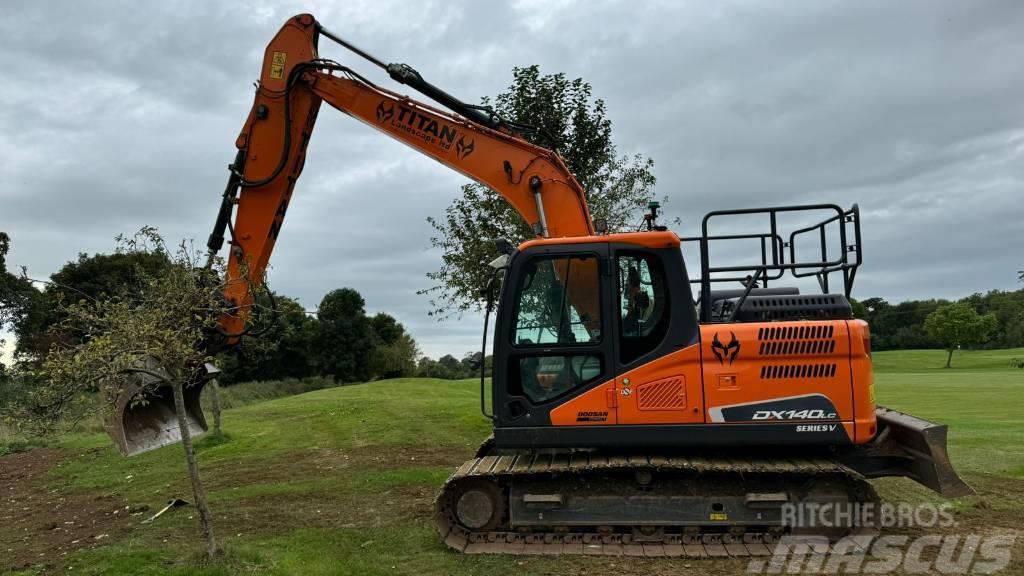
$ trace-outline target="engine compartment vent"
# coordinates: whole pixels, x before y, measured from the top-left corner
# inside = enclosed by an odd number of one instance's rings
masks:
[[[835,376],[837,370],[837,366],[834,362],[830,364],[801,364],[767,365],[761,367],[760,375],[761,379],[820,378],[831,378]]]
[[[678,410],[686,407],[686,401],[684,379],[680,377],[674,377],[638,385],[636,389],[638,410]]]
[[[758,296],[750,296],[744,300],[736,316],[736,320],[743,322],[755,322],[779,320],[828,319],[845,319],[853,317],[851,304],[845,296],[836,294],[818,295]]]

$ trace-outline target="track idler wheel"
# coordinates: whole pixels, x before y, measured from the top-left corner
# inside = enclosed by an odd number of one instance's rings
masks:
[[[464,482],[458,486],[452,496],[452,509],[457,522],[468,530],[476,532],[493,530],[499,527],[503,523],[506,513],[506,505],[504,491],[496,484],[483,480]]]

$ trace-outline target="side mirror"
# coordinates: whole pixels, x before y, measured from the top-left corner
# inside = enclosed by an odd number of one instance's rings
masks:
[[[508,263],[511,257],[507,254],[501,254],[487,265],[495,270],[502,270],[508,267]]]
[[[495,246],[499,254],[506,255],[510,255],[515,252],[515,248],[510,241],[504,238],[498,238],[494,240]]]

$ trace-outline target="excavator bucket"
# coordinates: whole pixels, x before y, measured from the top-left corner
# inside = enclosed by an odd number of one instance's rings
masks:
[[[112,409],[105,419],[104,428],[124,456],[133,456],[181,441],[181,432],[176,414],[172,388],[167,385],[155,385],[158,381],[155,377],[144,374],[135,374],[121,382],[112,399]],[[200,396],[206,380],[184,388],[184,398],[186,417],[191,435],[196,437],[207,431],[207,424],[200,403]]]
[[[947,425],[935,423],[907,414],[879,406],[876,410],[878,433],[872,442],[847,455],[845,463],[867,477],[901,476],[910,478],[947,498],[953,498],[975,494],[974,490],[962,480],[952,466],[947,451]]]

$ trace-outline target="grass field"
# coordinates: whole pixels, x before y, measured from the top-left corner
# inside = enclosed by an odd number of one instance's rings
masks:
[[[204,438],[199,444],[199,458],[209,490],[219,538],[228,551],[226,560],[216,565],[203,564],[197,523],[190,507],[176,511],[147,526],[138,523],[172,497],[191,498],[179,449],[171,447],[130,459],[120,457],[100,433],[70,436],[55,449],[41,449],[0,459],[0,481],[5,473],[19,481],[10,487],[9,510],[38,508],[40,514],[0,527],[0,568],[30,564],[20,573],[109,574],[430,574],[742,574],[746,561],[569,557],[494,557],[462,556],[445,551],[429,522],[434,493],[456,465],[467,459],[490,429],[479,413],[476,381],[392,380],[328,389],[243,406],[225,411],[226,438]],[[1009,368],[1010,357],[1024,357],[1024,350],[959,353],[951,370],[943,370],[944,354],[941,350],[876,353],[878,403],[950,424],[950,453],[960,472],[980,493],[957,502],[956,521],[970,527],[1017,528],[1024,513],[1024,370]],[[905,479],[878,482],[885,498],[918,501],[934,497]],[[72,522],[66,532],[78,536],[76,543],[60,536],[62,522]]]

